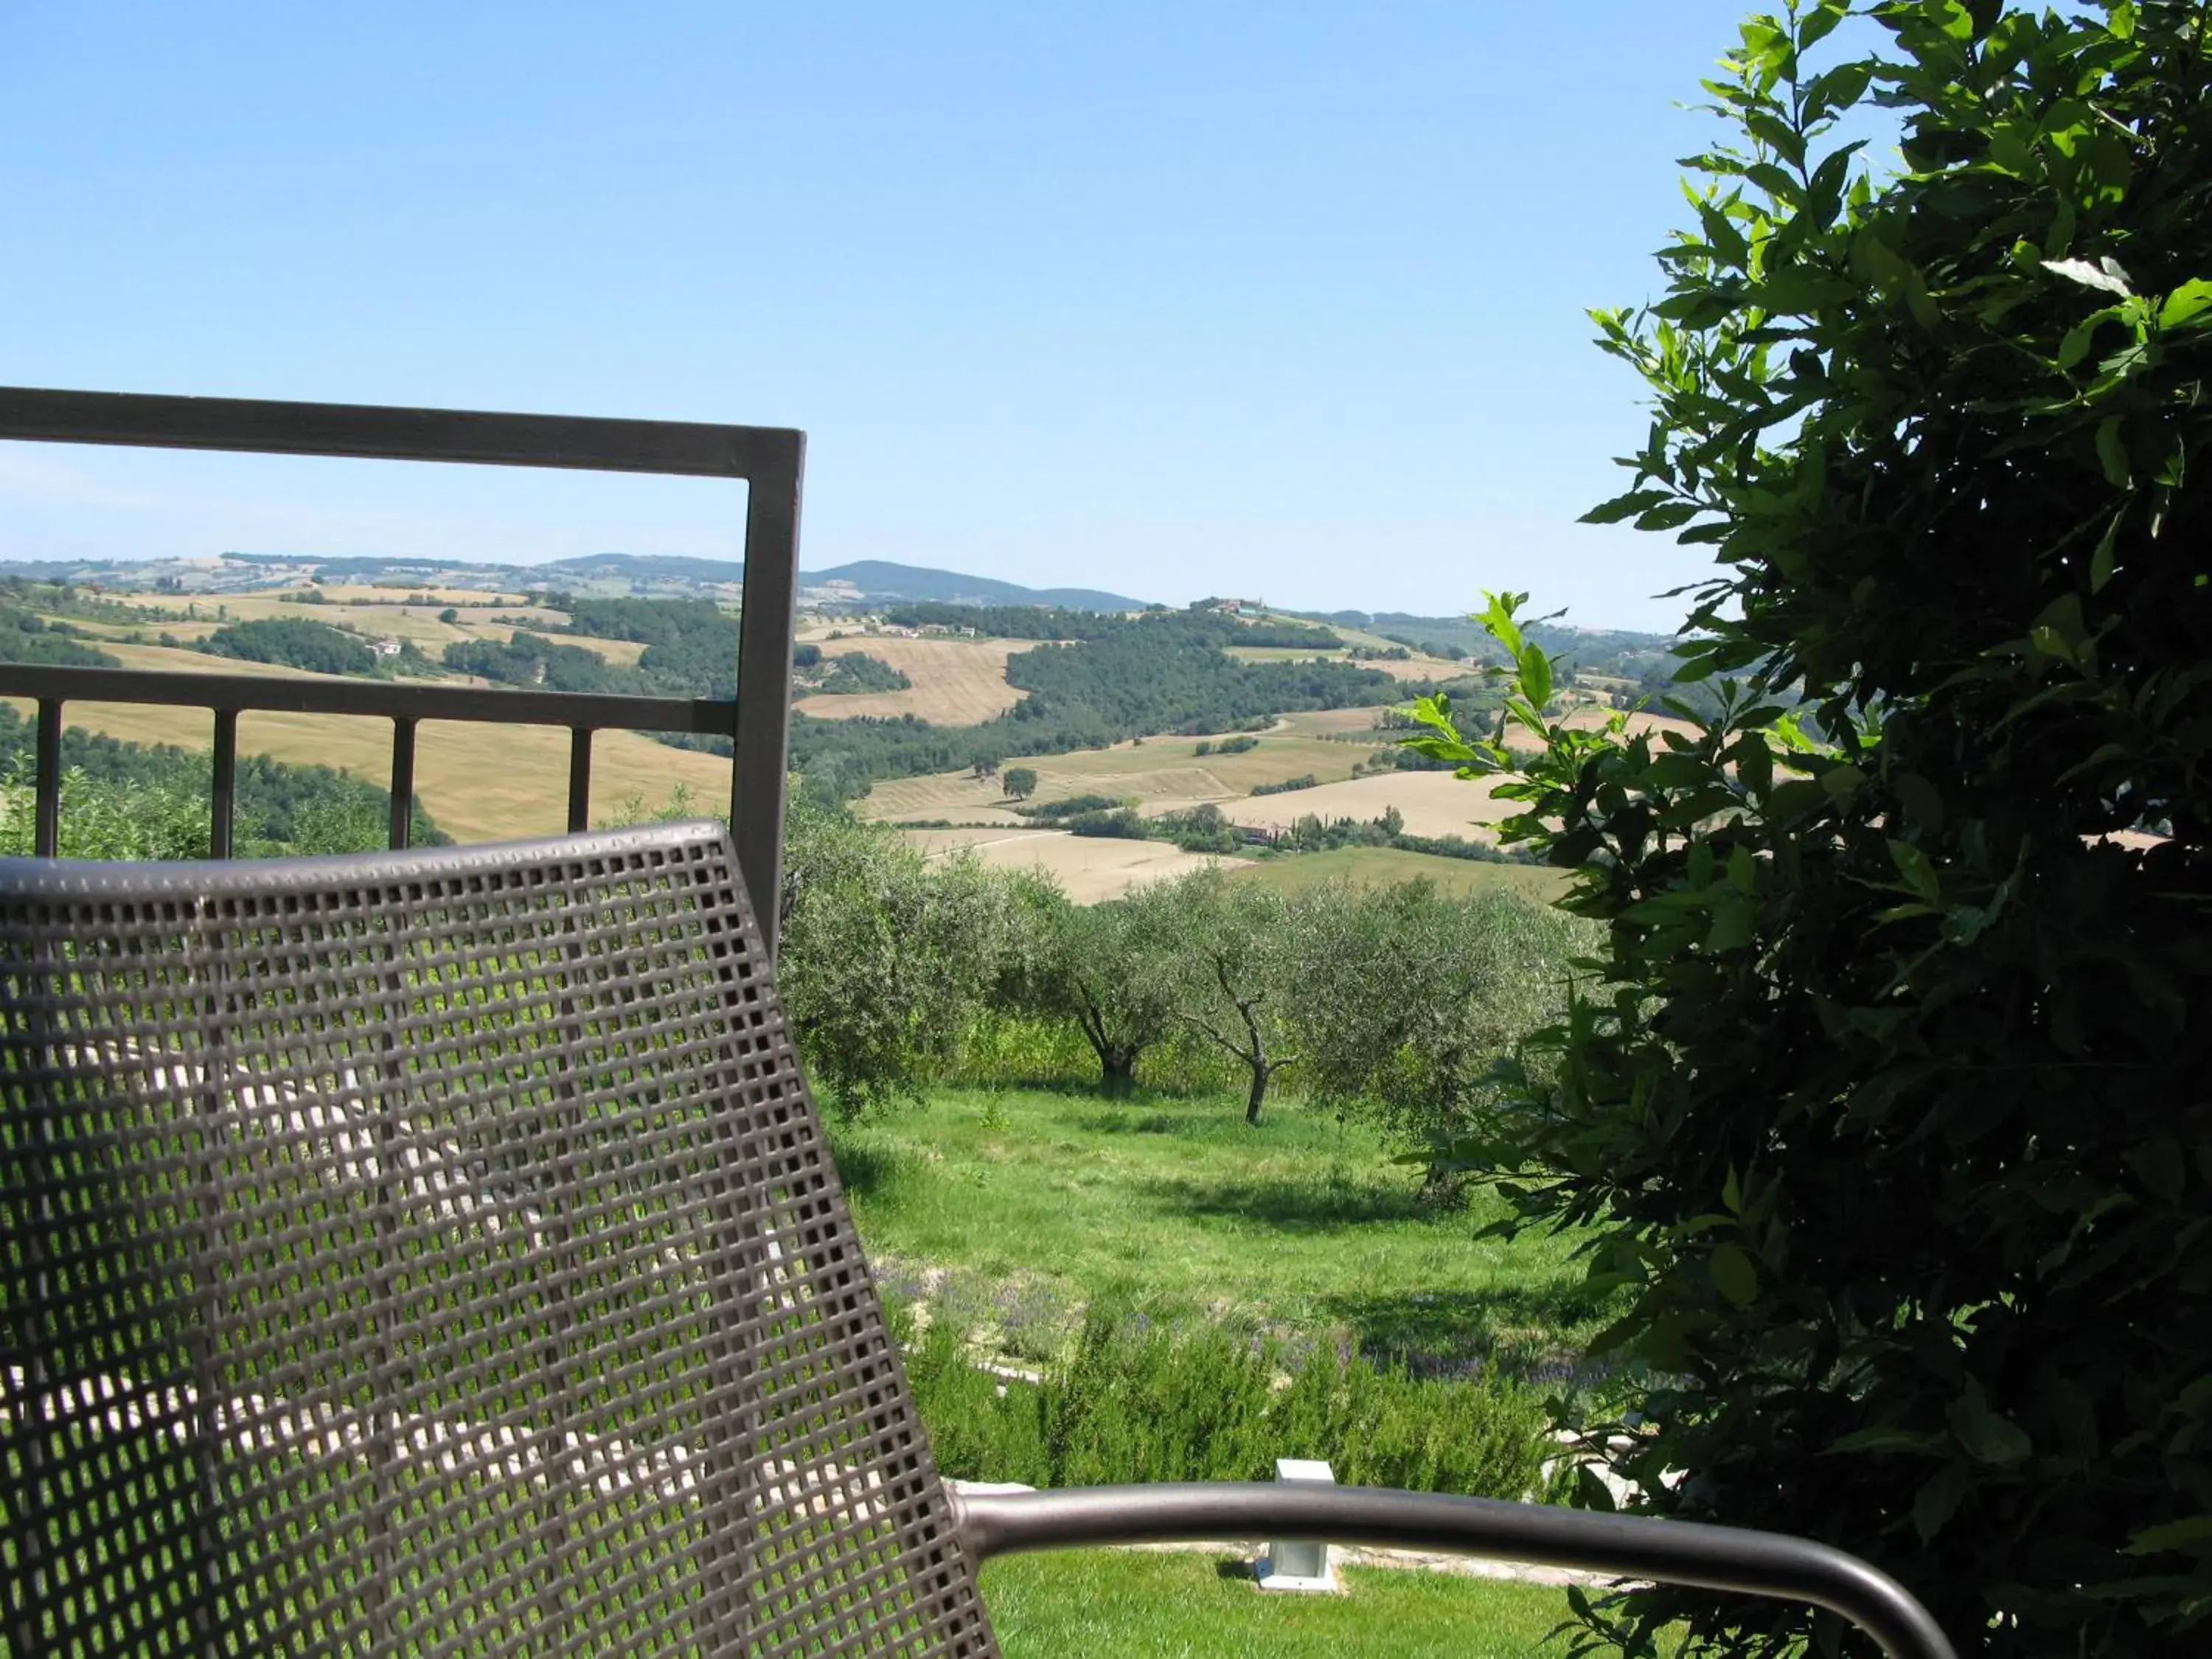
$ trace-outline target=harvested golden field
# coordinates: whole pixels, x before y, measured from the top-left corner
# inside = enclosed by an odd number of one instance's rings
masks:
[[[417,732],[416,792],[441,828],[459,840],[474,841],[559,832],[565,825],[569,737],[564,729],[426,721]],[[679,782],[690,786],[702,811],[726,811],[731,766],[726,759],[671,747],[641,734],[605,731],[594,741],[592,799],[594,819],[607,817],[633,792],[657,807]],[[381,784],[389,779],[392,727],[387,720],[367,717],[247,713],[239,718],[240,753],[263,753],[284,761],[333,766]],[[204,710],[144,705],[83,703],[67,706],[67,725],[126,739],[205,750],[212,741],[212,716]],[[127,667],[309,678],[289,669],[158,647],[106,646]]]
[[[1391,806],[1402,814],[1407,833],[1425,836],[1460,836],[1476,840],[1486,838],[1482,828],[1518,810],[1518,803],[1494,799],[1486,781],[1461,781],[1449,772],[1395,772],[1322,785],[1319,787],[1219,803],[1224,816],[1241,825],[1286,827],[1304,815],[1367,821],[1379,817]]]
[[[1006,834],[988,830],[905,830],[906,836],[935,859],[968,853],[987,864],[1006,868],[1037,868],[1052,877],[1076,903],[1092,903],[1119,896],[1137,887],[1211,866],[1239,870],[1251,862],[1243,859],[1183,853],[1168,843],[1073,836],[1064,832],[1030,830]]]
[[[1347,779],[1353,765],[1369,752],[1364,744],[1334,742],[1289,730],[1261,734],[1257,746],[1241,754],[1196,756],[1197,738],[1158,737],[1059,755],[1009,759],[1001,770],[1026,766],[1039,775],[1035,800],[1047,802],[1093,793],[1136,800],[1146,811],[1160,811],[1208,801],[1224,803],[1246,798],[1254,785],[1310,773],[1324,781]],[[878,782],[859,806],[863,815],[877,819],[948,818],[964,821],[1008,805],[998,780],[978,781],[965,771]]]
[[[1237,879],[1259,882],[1293,896],[1336,880],[1359,885],[1394,885],[1416,880],[1427,880],[1445,893],[1462,896],[1505,889],[1539,902],[1548,902],[1566,890],[1567,873],[1541,866],[1474,861],[1384,848],[1347,848],[1317,853],[1286,855],[1257,861],[1237,873]]]
[[[816,718],[896,717],[909,714],[936,725],[961,726],[978,724],[1009,709],[1024,695],[1006,683],[1004,673],[1008,658],[1038,643],[1033,641],[848,635],[836,641],[819,641],[824,656],[864,653],[906,674],[914,683],[908,690],[890,692],[807,696],[796,706]]]
[[[473,639],[508,640],[514,630],[511,623],[492,623],[492,616],[523,620],[550,630],[567,624],[565,613],[520,605],[459,611],[455,624],[437,619],[447,601],[413,605],[398,603],[388,591],[374,605],[305,604],[278,591],[198,598],[173,595],[115,594],[107,597],[153,611],[198,606],[198,617],[183,622],[148,621],[143,626],[149,635],[166,631],[182,638],[199,637],[228,622],[279,618],[316,621],[372,635],[412,641],[434,659],[447,643]],[[361,591],[332,587],[320,591],[333,594]],[[481,606],[484,594],[466,595]]]
[[[1383,705],[1352,708],[1302,711],[1281,716],[1277,724],[1279,729],[1292,733],[1304,735],[1367,733],[1378,742],[1389,740],[1392,734],[1378,728],[1376,723],[1385,711]]]

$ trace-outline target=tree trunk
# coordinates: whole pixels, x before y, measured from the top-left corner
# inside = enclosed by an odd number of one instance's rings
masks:
[[[1139,1051],[1132,1048],[1101,1048],[1097,1050],[1102,1066],[1102,1089],[1109,1097],[1125,1097],[1133,1092],[1135,1086],[1135,1067]]]
[[[1262,1061],[1252,1065],[1246,1115],[1248,1126],[1256,1126],[1260,1121],[1265,1097],[1273,1068]]]

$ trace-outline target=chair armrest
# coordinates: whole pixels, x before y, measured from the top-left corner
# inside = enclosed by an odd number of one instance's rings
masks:
[[[1382,1489],[1266,1483],[1194,1483],[1099,1487],[1000,1495],[953,1494],[951,1498],[963,1543],[976,1563],[1002,1553],[1103,1545],[1260,1537],[1448,1552],[1808,1602],[1832,1611],[1873,1636],[1892,1659],[1958,1659],[1954,1649],[1924,1607],[1894,1580],[1857,1558],[1824,1544],[1772,1533],[1516,1503]]]

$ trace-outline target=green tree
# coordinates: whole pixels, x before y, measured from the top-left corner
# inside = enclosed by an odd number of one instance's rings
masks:
[[[1495,1095],[1496,1068],[1528,1034],[1556,1018],[1564,1007],[1569,963],[1587,939],[1588,926],[1502,891],[1459,898],[1440,893],[1425,881],[1379,888],[1326,885],[1292,907],[1295,1001],[1291,1014],[1308,1060],[1305,1084],[1323,1098],[1373,1117],[1408,1149],[1435,1149],[1428,1173],[1431,1190],[1448,1191],[1455,1177],[1447,1150]]]
[[[842,1111],[853,1115],[920,1097],[921,1085],[955,1058],[968,1028],[1001,981],[1020,979],[1040,927],[1030,918],[1058,896],[1038,878],[993,871],[968,857],[931,865],[893,833],[799,793],[793,797],[787,836],[786,912],[778,982],[812,1076]]]
[[[1025,767],[1013,767],[1006,770],[1001,778],[1002,789],[1006,798],[1024,801],[1034,793],[1038,783],[1037,773],[1032,769]]]
[[[1246,1074],[1246,1122],[1259,1123],[1268,1089],[1282,1072],[1300,1061],[1295,998],[1299,967],[1290,902],[1271,888],[1204,871],[1182,879],[1162,896],[1180,908],[1188,939],[1181,957],[1186,982],[1177,1018],[1235,1060]]]
[[[1042,950],[1013,992],[1027,1012],[1075,1023],[1099,1061],[1102,1089],[1111,1096],[1133,1091],[1139,1058],[1173,1030],[1186,995],[1185,954],[1190,931],[1174,884],[1154,884],[1119,899],[1091,906],[1060,905],[1043,915],[1047,929]]]
[[[1679,678],[1718,681],[1712,714],[1687,738],[1573,731],[1544,714],[1554,673],[1503,599],[1487,622],[1516,664],[1501,727],[1474,734],[1432,701],[1427,752],[1484,773],[1511,768],[1504,738],[1540,745],[1506,831],[1577,872],[1571,907],[1607,924],[1592,980],[1502,1109],[1461,1156],[1522,1166],[1510,1190],[1528,1221],[1595,1228],[1594,1273],[1633,1296],[1611,1340],[1648,1367],[1627,1474],[1648,1510],[1816,1534],[1869,1555],[1925,1598],[1964,1650],[2000,1656],[2167,1655],[2203,1646],[2212,1593],[2212,972],[2204,922],[2212,897],[2212,501],[2203,453],[2212,432],[2212,87],[2203,0],[2112,3],[2072,15],[1947,0],[1875,5],[1877,55],[1816,69],[1814,51],[1846,14],[1839,0],[1751,20],[1711,89],[1731,138],[1698,158],[1697,225],[1662,255],[1669,291],[1649,311],[1599,314],[1605,347],[1635,367],[1656,399],[1631,491],[1594,513],[1716,548]],[[1626,1646],[1679,1616],[1711,1652],[1850,1648],[1820,1614],[1645,1589],[1590,1615]],[[1832,119],[1870,96],[1903,114],[1903,172],[1877,185],[1832,138]]]

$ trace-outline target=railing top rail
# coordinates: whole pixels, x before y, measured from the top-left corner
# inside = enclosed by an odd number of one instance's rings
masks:
[[[0,439],[599,470],[775,481],[797,476],[805,440],[798,430],[712,423],[0,387]]]
[[[408,684],[330,677],[256,676],[70,666],[0,665],[0,696],[74,703],[87,702],[176,706],[222,711],[323,714],[556,726],[574,730],[616,729],[732,736],[737,704],[732,701]]]

